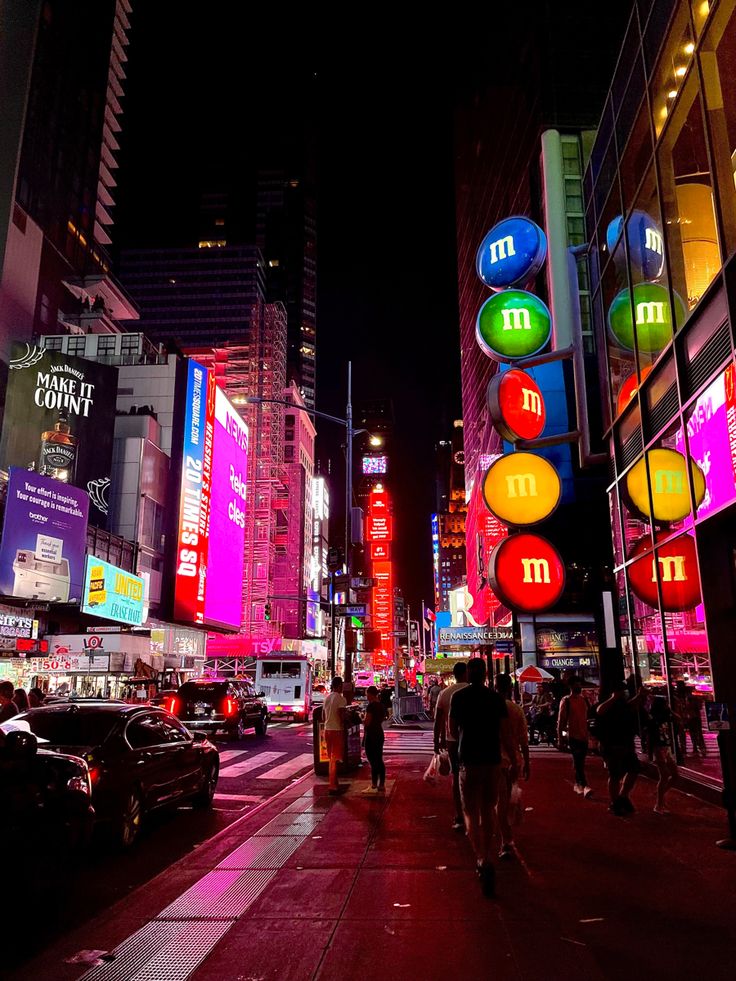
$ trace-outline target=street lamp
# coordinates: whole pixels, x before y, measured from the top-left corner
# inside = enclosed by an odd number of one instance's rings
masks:
[[[329,421],[345,427],[346,431],[346,460],[345,529],[345,560],[346,574],[349,579],[351,572],[351,537],[353,486],[352,472],[353,468],[352,448],[353,438],[369,431],[363,428],[354,429],[352,411],[352,363],[348,362],[346,418],[341,418],[286,400],[265,398],[258,396],[245,397],[246,404],[275,404],[284,406],[294,410],[302,411],[311,416]],[[331,672],[334,676],[336,665],[334,635],[334,610],[333,612],[332,642],[330,656]],[[383,444],[382,436],[370,435],[369,441],[371,446],[379,446]]]

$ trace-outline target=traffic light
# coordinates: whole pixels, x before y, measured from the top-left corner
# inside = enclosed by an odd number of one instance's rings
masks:
[[[264,620],[268,622],[271,621],[271,614],[272,610],[270,602],[266,602],[264,606]]]

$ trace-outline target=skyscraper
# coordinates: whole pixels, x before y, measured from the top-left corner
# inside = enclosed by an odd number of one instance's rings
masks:
[[[73,314],[89,277],[99,284],[109,276],[109,261],[104,248],[110,244],[113,219],[117,137],[120,133],[130,0],[84,0],[71,4],[55,0],[41,4],[22,139],[19,153],[14,207],[8,233],[0,296],[0,358],[6,359],[9,339],[30,339],[34,334],[55,333],[64,314]]]
[[[315,408],[317,322],[316,301],[317,277],[317,225],[316,202],[311,181],[304,168],[289,169],[283,167],[259,171],[257,182],[256,223],[256,242],[264,255],[268,301],[281,301],[287,309],[287,373],[289,381],[295,380],[307,407]]]

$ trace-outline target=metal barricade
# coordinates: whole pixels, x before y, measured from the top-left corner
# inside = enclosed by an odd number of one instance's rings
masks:
[[[426,712],[420,695],[410,695],[408,696],[392,697],[393,721],[394,724],[404,724],[422,721],[430,721],[429,717]]]

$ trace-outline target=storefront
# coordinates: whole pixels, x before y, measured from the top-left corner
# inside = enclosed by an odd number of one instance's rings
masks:
[[[684,766],[703,777],[720,780],[722,773],[715,733],[708,734],[707,703],[724,704],[735,728],[736,669],[732,643],[736,630],[736,367],[734,358],[736,217],[734,165],[736,142],[736,0],[707,4],[674,2],[668,28],[658,4],[647,18],[642,4],[635,7],[624,47],[625,54],[607,100],[584,183],[593,306],[612,466],[609,499],[619,600],[618,621],[626,676],[667,697],[685,721]],[[729,767],[733,735],[720,742]]]

